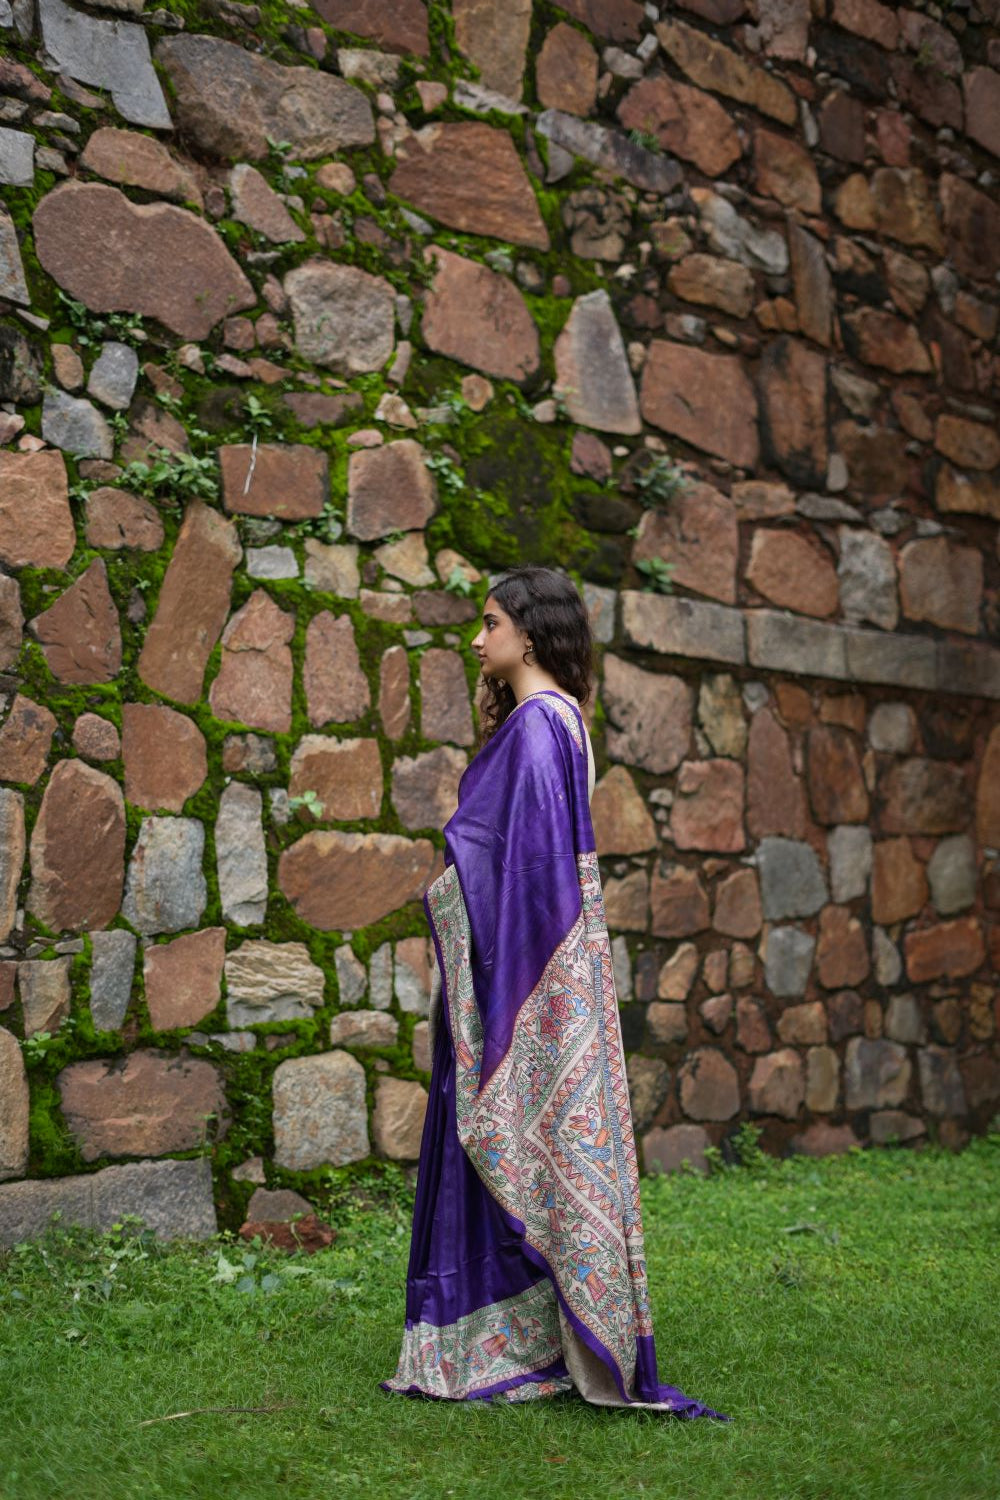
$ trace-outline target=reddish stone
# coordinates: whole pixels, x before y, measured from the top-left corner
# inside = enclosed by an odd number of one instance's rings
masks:
[[[224,506],[227,512],[258,516],[269,516],[288,521],[301,520],[320,515],[330,496],[328,456],[322,450],[306,445],[257,444],[255,452],[250,444],[222,445],[219,450]]]
[[[467,759],[462,751],[448,746],[439,747],[413,757],[399,757],[392,767],[392,803],[404,828],[412,831],[424,828],[441,829],[453,814],[458,804],[458,783],[467,765]],[[379,765],[378,795],[381,800],[381,769]]]
[[[725,1030],[733,1014],[734,1004],[732,995],[727,993],[713,996],[702,1002],[699,1006],[699,1011],[707,1027],[717,1035],[721,1035]]]
[[[838,601],[837,575],[832,560],[820,546],[791,531],[757,528],[753,535],[750,561],[746,571],[747,581],[764,597],[781,607],[812,616],[825,617],[835,613]]]
[[[961,467],[982,470],[991,470],[1000,465],[1000,437],[994,427],[943,412],[937,419],[934,436],[935,448]]]
[[[895,49],[899,35],[899,27],[895,9],[879,3],[875,0],[833,0],[833,22],[845,29],[874,42],[890,51]]]
[[[382,833],[361,834],[322,830],[308,833],[280,855],[278,874],[280,888],[301,919],[324,931],[355,930],[372,924],[419,897],[444,865],[429,839],[414,840]]]
[[[303,679],[309,722],[316,727],[331,722],[345,723],[356,719],[370,707],[370,688],[361,667],[351,619],[347,614],[335,617],[327,611],[313,617],[307,629]]]
[[[570,464],[571,472],[602,481],[610,478],[613,466],[611,453],[606,444],[594,434],[583,430],[576,430],[573,436]]]
[[[963,105],[962,96],[957,84],[933,68],[917,67],[915,59],[898,54],[892,58],[891,70],[897,96],[902,104],[934,128],[945,126],[957,131],[963,127]]]
[[[380,670],[378,708],[384,731],[391,740],[399,739],[405,732],[410,722],[411,712],[409,689],[410,682],[408,656],[404,646],[389,646],[383,653]]]
[[[740,1099],[738,1076],[732,1064],[721,1052],[709,1047],[699,1047],[690,1053],[678,1070],[677,1081],[681,1108],[688,1117],[698,1120],[728,1120],[740,1111]]]
[[[225,950],[226,933],[224,928],[209,928],[162,943],[152,943],[144,949],[144,981],[146,1002],[153,1029],[159,1031],[182,1027],[195,1027],[219,1005]]]
[[[650,345],[643,373],[640,401],[643,416],[649,422],[695,446],[744,467],[753,468],[757,461],[757,404],[754,389],[738,357],[709,354],[699,349],[655,339]]]
[[[133,205],[118,189],[95,183],[69,182],[53,190],[38,204],[33,217],[35,247],[42,266],[64,290],[94,312],[129,312],[153,318],[184,339],[202,340],[223,317],[255,304],[255,291],[217,233],[204,220],[183,209],[165,204]]]
[[[535,64],[536,93],[542,106],[586,117],[595,105],[598,73],[598,57],[590,42],[580,31],[564,22],[558,22],[546,35]]]
[[[595,846],[601,855],[620,854],[638,854],[656,847],[658,840],[657,830],[646,804],[625,766],[613,766],[596,782],[591,801],[591,813],[595,837]]]
[[[860,165],[864,163],[866,150],[865,111],[863,104],[844,91],[838,89],[825,100],[819,112],[818,122],[821,148],[830,155],[849,163]]]
[[[759,888],[756,873],[750,869],[736,871],[721,882],[716,893],[713,926],[715,930],[732,937],[749,938],[754,936],[761,930],[762,916]]]
[[[665,937],[680,937],[706,929],[710,924],[708,895],[696,870],[674,865],[662,871],[658,864],[653,871],[650,888],[650,900],[653,935]]]
[[[794,1049],[786,1048],[760,1057],[755,1062],[748,1087],[749,1107],[753,1113],[775,1115],[793,1120],[798,1114],[805,1097],[805,1082],[802,1058]]]
[[[314,9],[331,28],[370,39],[386,50],[393,52],[409,52],[425,58],[429,52],[427,10],[423,0],[394,0],[390,6],[382,0],[320,0]]]
[[[878,149],[886,165],[905,169],[910,163],[911,130],[905,116],[898,111],[884,109],[876,111],[875,124],[875,135]]]
[[[202,695],[205,667],[224,624],[229,607],[232,572],[242,554],[234,524],[198,501],[188,508],[160,590],[156,614],[150,626],[137,664],[141,679],[157,693],[183,703],[195,703]]]
[[[935,979],[963,977],[973,973],[983,965],[986,955],[979,919],[969,916],[908,933],[904,940],[905,959],[907,976],[914,983],[924,983]]]
[[[122,644],[118,613],[108,587],[106,566],[103,559],[95,559],[73,584],[46,610],[30,622],[31,629],[41,643],[51,672],[61,682],[83,684],[111,681],[120,669],[122,657]]]
[[[1000,725],[995,725],[990,732],[979,771],[977,787],[976,816],[976,829],[979,842],[982,846],[1000,848]]]
[[[375,818],[379,815],[383,791],[383,775],[377,740],[367,738],[340,740],[317,735],[307,735],[299,743],[291,760],[289,792],[295,798],[310,790],[315,793],[322,805],[321,817],[325,821],[349,821]]]
[[[209,689],[209,703],[216,718],[240,722],[251,727],[283,733],[291,728],[292,660],[289,644],[295,629],[294,615],[284,613],[264,590],[258,588],[243,607],[234,614],[222,636],[222,660],[219,672]]]
[[[805,795],[801,779],[795,773],[789,740],[770,708],[764,707],[755,714],[751,722],[748,744],[748,764],[747,828],[753,838],[778,835],[799,839],[803,837],[807,826]]]
[[[117,915],[121,901],[124,875],[125,813],[121,789],[110,777],[78,760],[62,760],[56,765],[48,782],[31,838],[31,864],[32,882],[27,903],[30,911],[51,930],[105,928]]]
[[[771,1032],[763,1006],[757,1001],[748,996],[739,997],[736,1006],[736,1045],[748,1053],[762,1053],[768,1051],[772,1044]]]
[[[943,537],[930,537],[909,542],[902,550],[899,557],[900,600],[903,613],[910,619],[925,620],[940,627],[975,634],[979,631],[983,584],[983,557],[979,548],[956,545]]]
[[[777,1029],[780,1040],[785,1043],[801,1045],[821,1045],[827,1041],[827,1013],[824,1005],[820,1000],[786,1008],[778,1018]]]
[[[812,700],[809,691],[794,683],[778,681],[774,684],[773,689],[778,715],[786,726],[800,728],[807,727],[813,720]]]
[[[57,721],[48,709],[17,693],[0,733],[0,779],[10,782],[34,784],[44,771]]]
[[[758,383],[761,405],[761,422],[766,446],[774,463],[785,472],[794,483],[804,485],[825,485],[828,456],[826,405],[826,358],[799,341],[786,337],[780,337],[768,344],[761,362]]]
[[[668,288],[675,296],[693,303],[715,307],[738,318],[747,317],[753,305],[754,287],[753,276],[747,268],[738,262],[722,259],[711,254],[695,253],[685,256],[672,267],[668,276]]]
[[[863,308],[845,315],[841,320],[849,350],[862,362],[877,365],[895,374],[912,373],[929,373],[932,368],[930,356],[913,325],[887,313],[874,308]]]
[[[420,660],[420,724],[422,737],[429,740],[446,740],[458,745],[471,745],[475,737],[473,728],[464,662],[460,653],[443,648],[429,647],[423,653]]]
[[[89,546],[109,550],[132,549],[144,551],[157,551],[164,541],[164,528],[159,513],[149,500],[115,488],[101,487],[90,492],[86,501],[86,539]]]
[[[20,589],[17,580],[7,575],[0,574],[0,671],[16,665],[22,647],[24,618],[21,606]]]
[[[937,254],[944,254],[944,242],[937,216],[933,193],[924,173],[916,169],[900,170],[888,166],[876,169],[871,180],[871,200],[878,229],[903,243],[925,247]]]
[[[454,229],[543,250],[549,249],[549,236],[523,166],[509,135],[477,121],[430,125],[410,137],[396,155],[399,162],[389,184],[390,191]]]
[[[520,292],[508,278],[476,262],[434,246],[425,255],[435,266],[435,278],[425,298],[420,332],[425,344],[436,352],[494,376],[521,382],[539,367],[539,342],[537,328]]]
[[[202,208],[202,196],[193,172],[173,158],[165,145],[154,138],[135,131],[102,126],[91,133],[80,157],[80,164],[106,180],[126,186],[142,188],[160,198],[168,198],[182,203],[186,201]]]
[[[754,133],[755,176],[757,191],[765,196],[773,198],[786,207],[799,210],[807,214],[818,214],[821,207],[821,194],[818,176],[809,153],[794,141],[770,131],[759,128]]]
[[[939,187],[949,254],[957,271],[983,281],[991,280],[1000,268],[1000,207],[985,193],[965,182],[962,178],[943,172]]]
[[[336,395],[328,395],[310,392],[289,392],[281,398],[304,427],[344,425],[357,412],[363,409],[363,399],[359,392],[347,392]]]
[[[436,510],[436,488],[421,445],[413,439],[401,439],[381,447],[356,451],[351,454],[348,465],[347,528],[350,534],[366,541],[398,531],[424,527]]]
[[[678,774],[671,820],[671,833],[677,848],[706,850],[728,853],[740,852],[745,846],[743,823],[744,801],[744,768],[735,760],[719,758],[713,760],[684,762]]]
[[[61,452],[44,451],[19,453],[0,451],[0,561],[11,567],[63,568],[70,559],[76,544],[76,534],[68,499],[68,485],[64,459]]]
[[[207,1115],[212,1117],[213,1138],[222,1140],[232,1119],[220,1075],[213,1063],[179,1054],[140,1049],[121,1059],[93,1059],[70,1064],[57,1075],[64,1117],[85,1162],[104,1155],[149,1157],[204,1147]]]
[[[274,1249],[311,1254],[328,1247],[334,1243],[339,1233],[336,1229],[322,1221],[314,1211],[302,1213],[294,1222],[249,1218],[240,1226],[239,1233],[242,1240],[252,1241],[257,1238],[270,1249]]]
[[[184,715],[163,705],[128,703],[123,708],[122,752],[125,774],[125,795],[130,804],[154,811],[181,812],[187,799],[200,789],[207,775],[206,741],[197,726]]]
[[[736,602],[736,574],[739,546],[739,530],[733,503],[708,484],[693,484],[672,499],[668,510],[646,510],[641,519],[632,554],[633,563],[657,556],[673,565],[672,582],[728,604]]]
[[[660,773],[675,769],[688,751],[691,732],[691,688],[679,677],[646,671],[610,653],[605,656],[602,695],[608,723],[606,741],[608,756]]]
[[[834,430],[835,446],[845,460],[852,488],[868,494],[891,494],[907,487],[910,469],[904,434],[891,429],[877,426],[864,427],[847,421],[837,423]]]
[[[963,82],[965,97],[965,132],[995,156],[1000,158],[1000,73],[991,68],[978,66],[970,68],[964,75]]]
[[[823,908],[820,916],[816,958],[818,979],[825,988],[838,990],[848,986],[860,984],[869,972],[870,964],[862,923],[845,907],[832,905]]]
[[[724,173],[743,153],[739,135],[727,111],[709,94],[660,74],[639,79],[623,98],[618,107],[618,117],[626,130],[636,129],[655,136],[662,150],[692,163],[710,178]]]
[[[937,835],[965,830],[971,812],[968,786],[961,767],[944,762],[915,757],[892,764],[880,787],[883,802],[882,827],[886,832]]]
[[[96,714],[84,713],[75,722],[72,743],[78,754],[88,759],[104,762],[117,759],[120,754],[120,742],[118,730],[114,724]]]
[[[797,118],[797,107],[794,94],[772,74],[748,62],[741,54],[722,42],[714,40],[705,32],[678,21],[666,20],[656,26],[655,31],[663,49],[695,84],[737,100],[788,125],[795,125]]]
[[[818,822],[829,825],[868,822],[869,800],[860,758],[854,738],[848,730],[837,726],[824,726],[811,729],[808,736],[808,781],[812,810]]]
[[[647,1006],[646,1017],[648,1030],[651,1041],[658,1045],[668,1045],[686,1041],[688,1033],[688,1023],[686,1009],[683,1004],[655,1001]]]
[[[889,926],[919,913],[928,899],[928,888],[923,865],[915,856],[909,838],[905,837],[876,841],[873,848],[872,885],[872,918],[878,925]]]

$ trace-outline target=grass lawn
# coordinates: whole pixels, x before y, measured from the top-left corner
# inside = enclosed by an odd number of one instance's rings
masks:
[[[515,1406],[420,1401],[385,1394],[377,1382],[394,1371],[402,1325],[410,1204],[398,1195],[374,1209],[339,1207],[337,1244],[318,1255],[258,1253],[226,1234],[207,1244],[159,1245],[132,1223],[104,1236],[54,1229],[45,1241],[0,1252],[0,1492],[4,1500],[255,1500],[259,1497],[495,1500],[528,1497],[610,1500],[639,1495],[696,1500],[995,1500],[1000,1491],[1000,1136],[993,1134],[955,1155],[937,1149],[860,1151],[823,1160],[756,1158],[710,1175],[642,1179],[660,1377],[732,1417],[732,1423],[590,1408],[573,1396]],[[257,1413],[206,1412],[149,1422],[198,1407],[268,1407]]]

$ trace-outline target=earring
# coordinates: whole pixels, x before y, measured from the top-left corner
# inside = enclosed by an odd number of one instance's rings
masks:
[[[530,656],[531,662],[530,664],[533,664],[536,658],[533,646],[529,645],[524,655],[525,662]]]

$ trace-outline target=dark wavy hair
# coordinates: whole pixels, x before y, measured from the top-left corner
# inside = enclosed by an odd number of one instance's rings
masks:
[[[526,565],[509,569],[494,581],[488,593],[520,629],[528,633],[537,664],[552,674],[561,689],[573,695],[582,706],[589,699],[592,689],[593,667],[593,637],[586,607],[576,586],[566,574],[544,566]],[[518,703],[508,682],[484,674],[480,708],[480,748],[497,731]]]

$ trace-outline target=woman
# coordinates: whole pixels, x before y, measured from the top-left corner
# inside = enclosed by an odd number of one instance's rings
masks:
[[[407,1285],[406,1328],[396,1376],[381,1385],[389,1391],[451,1399],[529,1399],[574,1389],[595,1405],[651,1407],[685,1417],[727,1417],[659,1381],[647,1292],[636,1157],[618,1012],[589,802],[594,782],[593,752],[579,707],[590,695],[592,640],[585,607],[572,581],[552,569],[530,566],[512,569],[495,583],[485,602],[482,627],[473,642],[484,677],[482,745],[458,783],[459,808],[444,828],[446,867],[423,896],[442,978],[440,1002],[431,1015],[433,1058],[430,1097],[421,1144]]]

